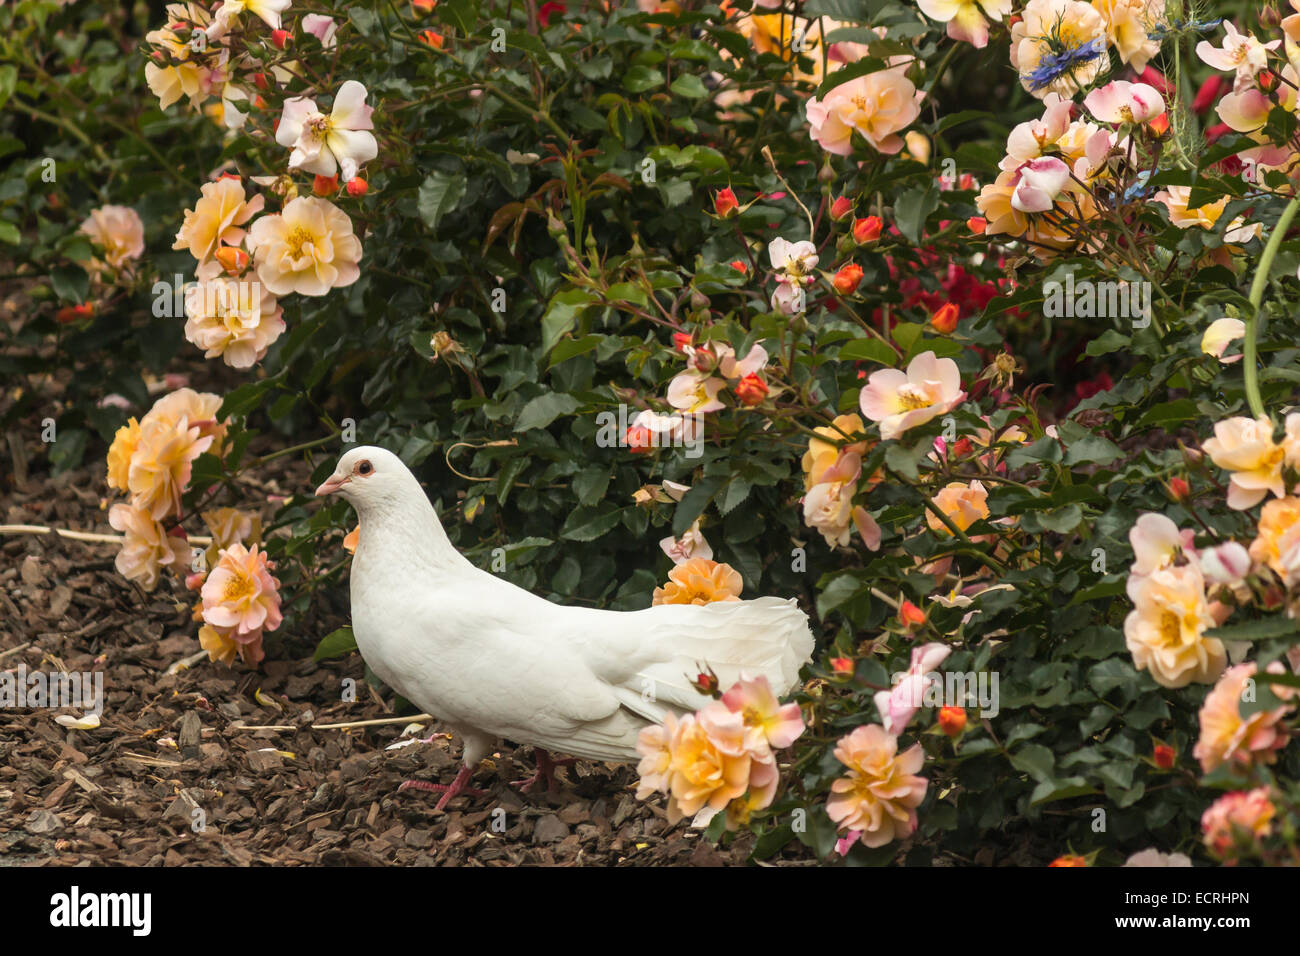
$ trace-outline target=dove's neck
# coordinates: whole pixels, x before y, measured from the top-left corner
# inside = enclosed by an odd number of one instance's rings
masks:
[[[358,510],[359,536],[357,555],[370,567],[401,567],[406,573],[423,568],[443,572],[462,568],[469,563],[452,545],[433,507],[416,481],[412,477],[409,492],[398,499],[384,499],[368,502]]]

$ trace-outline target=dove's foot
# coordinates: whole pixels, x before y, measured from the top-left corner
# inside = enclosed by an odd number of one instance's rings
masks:
[[[420,780],[407,780],[399,786],[398,792],[409,789],[413,789],[443,793],[434,810],[439,811],[444,809],[451,799],[459,795],[478,796],[488,795],[489,791],[469,787],[466,785],[473,773],[473,769],[469,767],[462,767],[451,785],[438,784]]]
[[[552,759],[548,751],[541,748],[535,748],[534,753],[537,769],[534,775],[517,781],[512,781],[510,785],[518,787],[526,792],[540,782],[545,782],[549,792],[559,789],[559,783],[554,773],[555,769],[561,766],[571,765],[575,763],[575,758]]]

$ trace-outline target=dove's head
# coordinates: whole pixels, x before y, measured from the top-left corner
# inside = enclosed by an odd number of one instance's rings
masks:
[[[350,450],[341,457],[332,475],[316,489],[316,496],[337,494],[353,505],[359,512],[368,508],[389,506],[408,495],[413,484],[419,490],[418,484],[404,463],[393,453],[375,446],[362,446]]]

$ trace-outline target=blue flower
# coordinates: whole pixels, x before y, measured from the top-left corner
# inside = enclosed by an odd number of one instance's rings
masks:
[[[1077,47],[1066,49],[1058,53],[1050,53],[1042,57],[1038,66],[1028,76],[1029,88],[1033,93],[1046,87],[1062,76],[1072,74],[1076,68],[1105,54],[1107,41],[1103,38],[1096,38]]]

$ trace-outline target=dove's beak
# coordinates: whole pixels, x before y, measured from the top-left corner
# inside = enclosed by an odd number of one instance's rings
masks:
[[[323,496],[335,493],[346,483],[350,480],[350,476],[341,476],[336,474],[332,476],[319,486],[315,491],[315,496]]]

